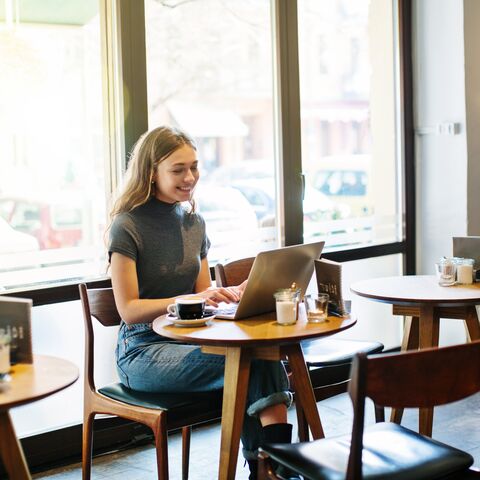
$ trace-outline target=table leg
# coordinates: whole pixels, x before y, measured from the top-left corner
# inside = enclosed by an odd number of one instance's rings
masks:
[[[402,351],[418,349],[419,343],[419,317],[413,316],[411,317],[406,317],[405,322],[404,334],[401,347]]]
[[[439,320],[440,320],[433,307],[428,305],[422,305],[420,311],[419,336],[419,349],[429,348],[438,346],[439,330]]]
[[[475,306],[470,306],[467,308],[465,322],[468,336],[467,341],[474,341],[480,339],[480,326],[476,308]]]
[[[401,347],[401,351],[414,350],[418,349],[419,343],[419,318],[415,316],[405,316],[404,332]],[[403,413],[403,409],[399,408],[392,408],[391,413],[390,421],[395,423],[400,424],[402,419]]]
[[[219,468],[219,480],[230,480],[234,479],[237,465],[238,452],[246,402],[251,361],[250,352],[240,347],[228,347],[226,351],[225,364],[225,374],[222,413],[221,430],[220,463]]]
[[[284,347],[283,350],[287,355],[290,368],[291,368],[295,387],[295,394],[296,400],[299,404],[306,418],[314,439],[324,438],[324,433],[319,414],[310,378],[303,355],[301,344],[292,344]]]
[[[419,347],[421,349],[429,348],[438,346],[439,336],[439,324],[440,320],[433,307],[428,305],[422,305],[420,313]],[[432,433],[433,417],[433,408],[421,408],[419,414],[419,432],[424,435],[431,437]]]
[[[31,480],[31,478],[22,448],[19,441],[16,436],[13,424],[10,415],[8,411],[2,411],[0,414],[0,454],[4,465],[10,479],[21,480]]]

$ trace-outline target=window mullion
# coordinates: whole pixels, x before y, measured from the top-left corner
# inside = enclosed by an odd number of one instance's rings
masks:
[[[277,177],[277,185],[278,194],[281,204],[278,217],[280,225],[280,236],[283,245],[290,245],[303,243],[302,186],[301,167],[301,143],[298,41],[297,0],[273,0],[272,5],[273,16],[274,54],[275,110],[275,119],[277,136],[276,147],[279,170]]]

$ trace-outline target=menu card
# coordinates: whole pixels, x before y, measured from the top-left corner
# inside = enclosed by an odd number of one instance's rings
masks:
[[[14,297],[0,296],[0,336],[8,336],[10,339],[10,360],[12,364],[19,363],[33,363],[31,328],[31,316],[32,300]]]
[[[322,258],[315,261],[315,268],[318,292],[329,294],[329,302],[328,311],[330,315],[336,315],[343,316],[349,313],[344,302],[342,294],[342,264],[326,259]]]

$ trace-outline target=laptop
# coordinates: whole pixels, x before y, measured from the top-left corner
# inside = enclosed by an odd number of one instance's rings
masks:
[[[304,295],[314,271],[314,260],[319,258],[325,242],[312,243],[290,246],[258,253],[252,266],[242,298],[238,304],[221,303],[216,312],[216,318],[236,320],[275,311],[275,300],[273,295],[276,290],[283,288],[290,288],[294,282]]]
[[[470,258],[474,259],[475,262],[474,267],[475,271],[480,269],[480,236],[465,236],[463,237],[453,237],[453,254],[455,257]]]

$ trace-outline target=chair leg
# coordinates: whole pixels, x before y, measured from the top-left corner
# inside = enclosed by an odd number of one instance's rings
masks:
[[[156,423],[152,428],[154,434],[155,440],[157,463],[158,480],[168,480],[169,476],[168,469],[168,449],[166,421],[166,415],[160,415]]]
[[[309,429],[307,421],[303,409],[297,402],[296,407],[297,420],[298,432],[298,437],[300,442],[304,442],[309,441],[310,437],[309,436]]]
[[[191,436],[192,426],[186,426],[182,428],[182,480],[188,480],[189,474],[189,469],[190,447]]]
[[[375,416],[375,422],[377,423],[386,421],[385,420],[385,411],[384,407],[379,406],[376,404],[374,404]]]
[[[93,424],[95,416],[95,412],[91,412],[86,416],[84,416],[84,420],[82,432],[82,480],[90,480],[91,474],[92,457],[93,437]]]

